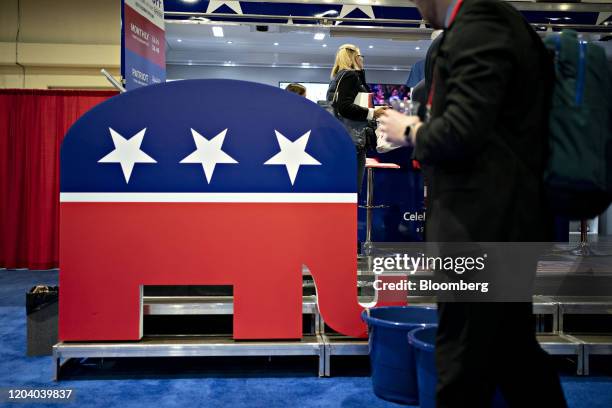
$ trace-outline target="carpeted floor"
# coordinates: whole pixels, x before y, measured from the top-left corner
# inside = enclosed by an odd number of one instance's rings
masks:
[[[26,328],[24,301],[26,291],[35,284],[57,284],[57,271],[37,272],[0,270],[0,389],[13,388],[53,388],[72,389],[75,396],[74,403],[65,406],[92,407],[285,407],[369,407],[400,407],[379,399],[372,393],[370,381],[360,361],[354,359],[339,363],[336,377],[321,379],[316,377],[316,361],[311,359],[202,359],[145,359],[89,360],[67,370],[67,378],[58,383],[52,381],[52,357],[29,358],[25,356]],[[569,366],[562,378],[565,393],[571,408],[612,408],[612,370],[607,370],[607,376],[595,373],[588,377],[572,377]],[[6,404],[5,406],[23,407],[27,406],[42,407],[59,405],[38,403],[34,404]]]

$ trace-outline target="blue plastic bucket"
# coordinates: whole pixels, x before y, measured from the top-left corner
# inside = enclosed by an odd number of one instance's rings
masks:
[[[412,348],[406,346],[406,335],[415,328],[424,327],[429,324],[437,323],[437,312],[435,308],[414,306],[391,306],[372,308],[362,313],[362,318],[369,326],[369,350],[371,365],[373,390],[378,397],[390,401],[410,405],[417,405],[419,400],[416,372],[416,364]]]
[[[420,401],[420,408],[435,408],[436,404],[436,392],[437,376],[435,358],[435,342],[437,326],[428,326],[430,327],[418,328],[408,333],[408,341],[414,350],[416,365],[417,378]]]
[[[435,357],[435,343],[437,328],[436,324],[429,326],[415,329],[408,333],[408,341],[414,350],[415,356],[420,408],[436,408],[436,395],[437,375]],[[498,389],[492,402],[492,408],[508,408],[507,404]]]

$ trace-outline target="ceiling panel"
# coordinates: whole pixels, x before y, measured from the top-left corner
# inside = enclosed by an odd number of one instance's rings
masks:
[[[301,66],[305,63],[311,66],[332,66],[336,50],[341,44],[352,43],[360,47],[366,61],[366,65],[371,69],[387,69],[395,67],[409,67],[417,61],[424,58],[426,51],[430,44],[430,40],[405,41],[380,38],[365,38],[338,36],[333,29],[326,28],[269,26],[268,32],[258,32],[254,25],[223,25],[224,38],[213,37],[212,24],[168,24],[166,28],[167,50],[167,64],[207,64],[211,65],[230,63],[242,65],[256,65]],[[324,35],[323,40],[315,40],[315,34]]]

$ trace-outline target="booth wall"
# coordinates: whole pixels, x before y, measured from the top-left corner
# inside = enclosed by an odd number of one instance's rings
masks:
[[[280,82],[315,82],[326,83],[330,82],[330,68],[298,68],[270,67],[212,66],[182,65],[167,65],[167,69],[168,79],[226,79],[249,80],[258,82],[274,86],[278,86]],[[405,84],[410,71],[395,70],[368,70],[367,73],[367,80],[371,83]]]
[[[42,89],[69,88],[112,89],[99,70],[104,67],[112,74],[118,77],[120,62],[120,0],[88,0],[86,3],[72,0],[1,0],[0,5],[0,88],[37,88]]]

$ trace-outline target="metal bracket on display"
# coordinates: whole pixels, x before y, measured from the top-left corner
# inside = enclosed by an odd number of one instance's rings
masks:
[[[100,72],[111,84],[117,90],[122,93],[126,92],[126,90],[124,86],[111,75],[108,71],[103,68]]]

